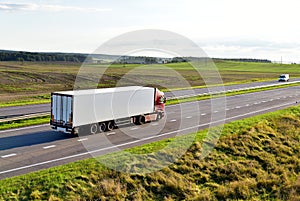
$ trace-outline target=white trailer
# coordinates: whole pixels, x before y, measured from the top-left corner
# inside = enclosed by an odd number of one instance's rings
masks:
[[[51,95],[51,118],[50,123],[53,129],[69,133],[78,134],[81,130],[94,134],[98,132],[102,132],[107,130],[111,130],[118,126],[129,123],[141,124],[149,121],[161,119],[164,115],[164,105],[165,101],[164,94],[155,88],[136,86],[131,86],[129,87],[123,87],[99,89],[94,89],[71,91],[53,92]]]

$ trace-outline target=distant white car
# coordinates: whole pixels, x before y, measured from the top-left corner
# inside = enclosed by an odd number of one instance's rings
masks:
[[[278,80],[280,82],[281,81],[288,82],[289,80],[289,74],[281,74]]]

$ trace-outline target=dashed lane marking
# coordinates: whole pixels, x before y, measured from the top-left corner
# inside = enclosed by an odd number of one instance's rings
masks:
[[[108,135],[107,136],[116,134],[116,132],[110,132],[106,134]]]
[[[51,146],[47,146],[43,147],[43,149],[47,149],[54,148],[57,146],[55,145],[49,145]]]
[[[78,141],[79,142],[88,140],[88,138],[83,138],[76,141]]]
[[[0,157],[2,158],[7,158],[18,155],[15,153],[11,153],[13,154],[10,154],[6,155]]]

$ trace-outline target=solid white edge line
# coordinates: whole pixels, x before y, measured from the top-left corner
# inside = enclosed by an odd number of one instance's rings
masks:
[[[201,127],[206,125],[218,123],[225,123],[226,120],[234,119],[236,118],[245,116],[265,111],[276,108],[278,108],[289,105],[293,104],[295,103],[288,103],[284,104],[267,108],[251,112],[239,115],[221,120],[216,121],[198,125],[183,129],[169,132],[141,139],[121,144],[103,148],[91,151],[73,155],[60,158],[46,161],[29,165],[11,169],[9,170],[1,171],[0,174],[3,174],[12,172],[20,170],[38,166],[55,162],[64,160],[81,156],[98,152],[102,151],[116,148],[121,147],[127,145],[129,145],[140,142],[156,138],[163,136],[169,135],[174,133]]]

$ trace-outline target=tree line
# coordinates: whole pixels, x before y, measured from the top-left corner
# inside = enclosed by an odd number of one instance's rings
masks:
[[[0,61],[19,61],[24,62],[22,61],[41,62],[84,62],[87,57],[88,56],[84,54],[62,53],[35,53],[31,52],[15,51],[1,51],[0,54]]]

